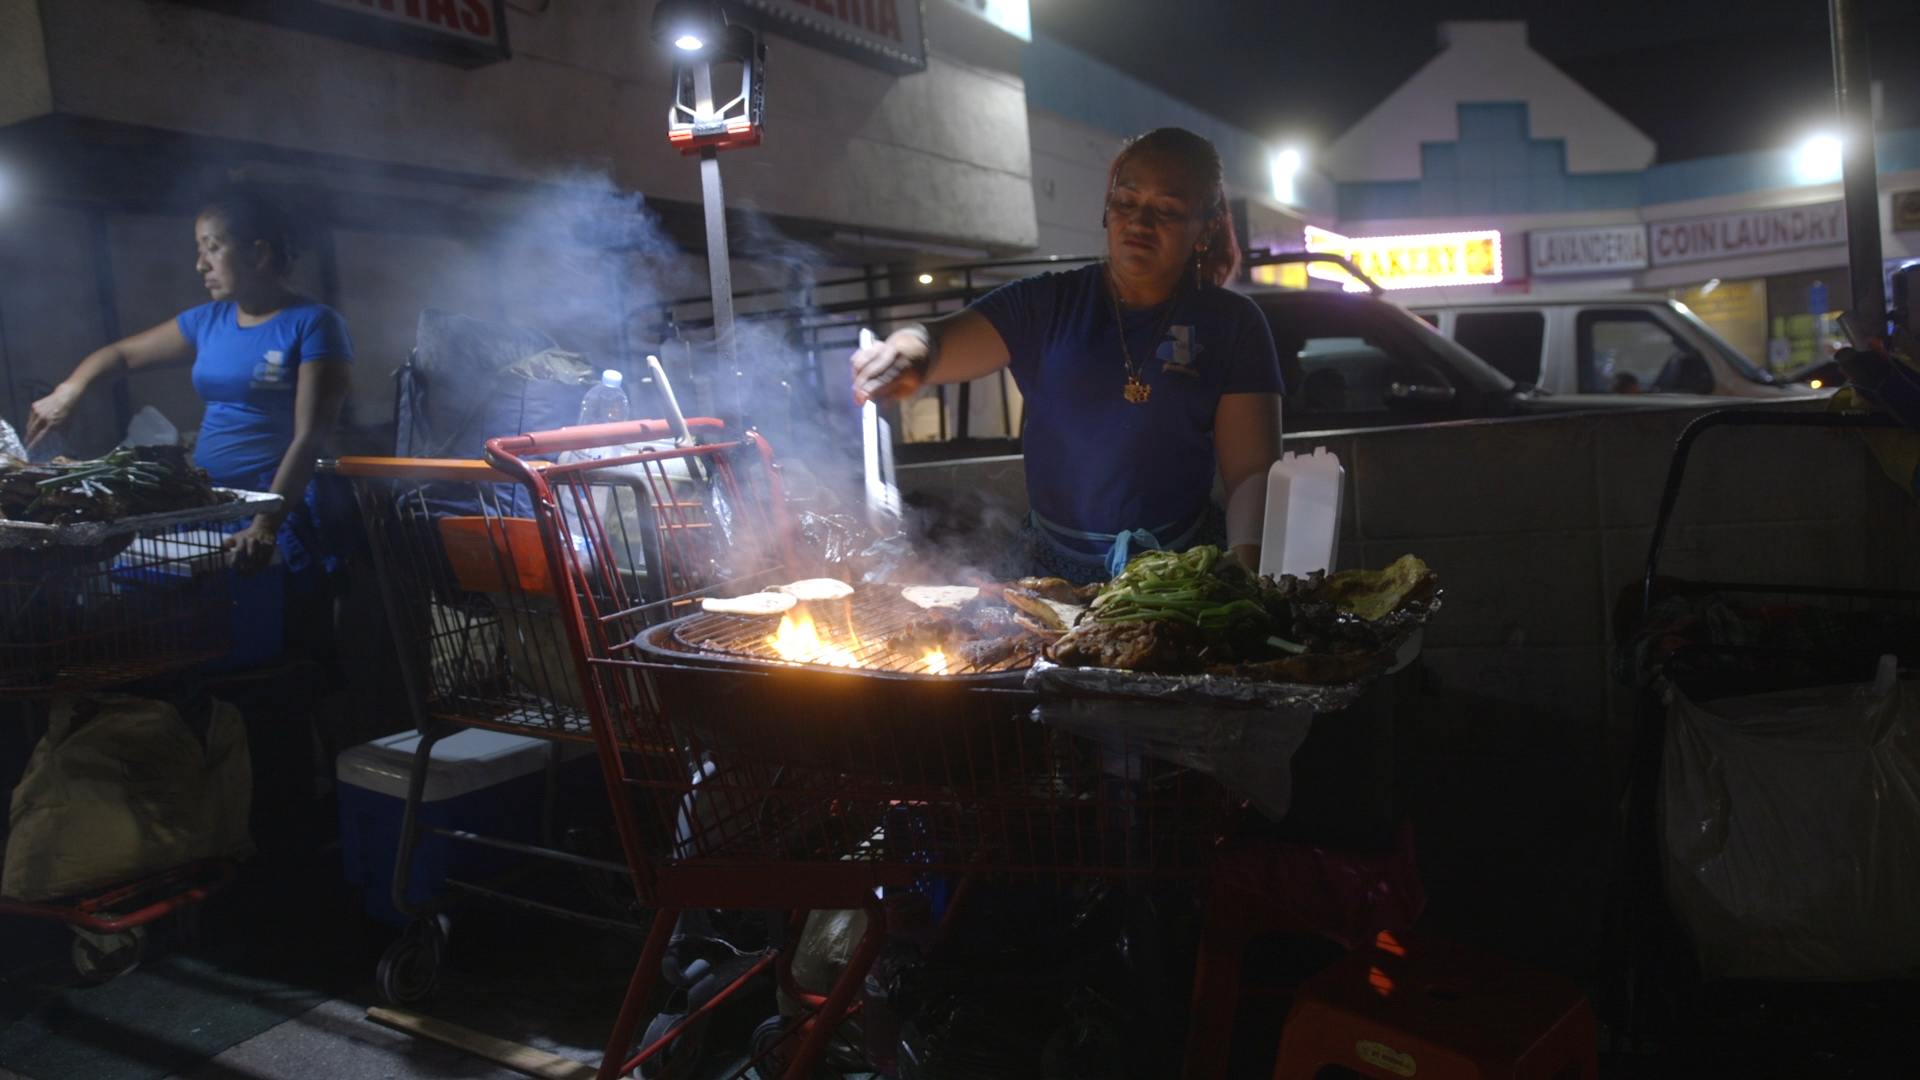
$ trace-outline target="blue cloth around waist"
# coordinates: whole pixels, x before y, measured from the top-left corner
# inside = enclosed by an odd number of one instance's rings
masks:
[[[1023,528],[1014,535],[1008,561],[1000,568],[1005,576],[1057,576],[1078,585],[1107,581],[1118,573],[1132,557],[1145,550],[1180,550],[1205,543],[1225,543],[1224,512],[1209,502],[1193,517],[1152,529],[1136,529],[1110,535],[1065,528],[1031,511]],[[1104,548],[1098,551],[1084,550],[1089,545]]]

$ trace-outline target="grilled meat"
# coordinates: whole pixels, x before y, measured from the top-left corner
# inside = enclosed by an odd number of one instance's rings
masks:
[[[1029,663],[1043,653],[1046,640],[1032,634],[1022,634],[987,638],[961,643],[953,651],[965,664],[977,668],[985,668],[1016,659],[1022,664]]]
[[[113,521],[119,517],[217,505],[229,498],[212,489],[206,472],[191,465],[185,450],[174,445],[119,448],[98,459],[77,462],[60,459],[45,465],[33,465],[11,457],[0,462],[0,519],[58,524]]]
[[[1097,584],[1079,587],[1057,577],[1025,577],[1010,583],[1014,587],[1022,589],[1046,599],[1073,606],[1084,607],[1099,593],[1101,587]]]
[[[1029,616],[1032,624],[1040,631],[1057,635],[1072,629],[1086,610],[1084,606],[1055,600],[1037,591],[1016,585],[1007,587],[1004,592],[1006,603]]]
[[[962,658],[964,662],[973,667],[991,666],[1016,655],[1035,656],[1052,634],[1037,638],[1019,620],[1019,615],[1002,604],[971,602],[960,612],[938,609],[930,610],[887,639],[888,649],[902,656],[916,658],[936,649]]]
[[[1202,654],[1205,639],[1196,628],[1168,620],[1111,623],[1083,622],[1050,647],[1048,656],[1063,666],[1111,668],[1145,672],[1180,673],[1199,671],[1205,663]]]

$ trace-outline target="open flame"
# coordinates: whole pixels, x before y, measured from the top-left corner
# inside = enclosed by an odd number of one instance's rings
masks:
[[[776,633],[766,638],[767,645],[785,661],[795,663],[808,663],[839,667],[864,667],[865,665],[853,651],[822,638],[810,614],[803,607],[784,615]]]
[[[936,675],[948,675],[948,662],[942,650],[935,649],[928,652],[925,657],[924,664],[927,672]]]

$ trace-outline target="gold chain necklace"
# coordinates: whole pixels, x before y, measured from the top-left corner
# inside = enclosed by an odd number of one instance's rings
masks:
[[[1139,367],[1132,356],[1127,337],[1117,285],[1113,279],[1111,264],[1107,263],[1105,276],[1116,317],[1116,324],[1128,378],[1123,388],[1123,395],[1126,401],[1137,404],[1148,402],[1152,388],[1140,379]],[[1156,343],[1164,336],[1177,304],[1178,286],[1168,302],[1168,309],[1160,327],[1151,340]]]

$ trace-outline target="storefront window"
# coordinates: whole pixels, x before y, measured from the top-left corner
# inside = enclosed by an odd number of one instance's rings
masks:
[[[1776,375],[1789,375],[1826,361],[1846,342],[1838,319],[1851,293],[1850,276],[1845,268],[1779,276],[1767,279],[1767,300],[1769,323],[1769,346],[1766,365]]]
[[[1764,278],[1739,280],[1713,280],[1700,285],[1669,290],[1668,295],[1684,305],[1751,363],[1768,371],[1769,335],[1767,283]]]

